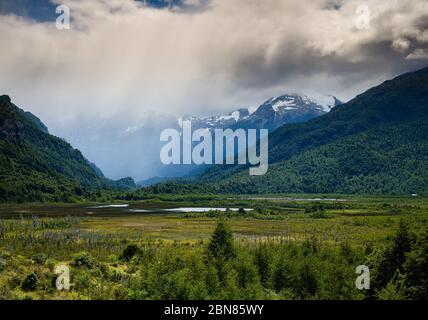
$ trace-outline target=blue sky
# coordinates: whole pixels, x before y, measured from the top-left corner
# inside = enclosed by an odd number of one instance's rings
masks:
[[[23,17],[32,19],[36,21],[42,22],[49,21],[55,21],[57,15],[55,15],[55,9],[57,5],[52,3],[50,0],[0,0],[0,14],[14,14]],[[170,5],[170,1],[174,7],[175,6],[186,9],[192,7],[190,5],[186,5],[183,0],[146,0],[146,5],[156,8],[166,8]],[[144,2],[144,0],[134,0],[137,1]]]
[[[0,0],[0,14],[13,14],[27,18],[31,18],[37,21],[50,21],[56,19],[55,12],[56,5],[52,4],[49,0]]]

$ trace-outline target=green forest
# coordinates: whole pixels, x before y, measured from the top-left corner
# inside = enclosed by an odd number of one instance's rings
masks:
[[[79,150],[75,149],[63,139],[50,135],[47,130],[37,117],[20,109],[13,104],[8,96],[0,96],[0,202],[64,202],[83,201],[101,190],[116,190],[134,188],[135,184],[131,178],[127,178],[117,181],[113,181],[100,176],[95,167],[85,159]]]
[[[194,179],[183,179],[156,185],[146,190],[147,193],[222,193],[245,194],[318,193],[367,194],[410,194],[428,192],[428,96],[428,67],[421,70],[399,76],[361,94],[350,101],[335,108],[329,113],[305,123],[286,125],[269,134],[269,170],[265,176],[248,176],[247,166],[215,166]]]

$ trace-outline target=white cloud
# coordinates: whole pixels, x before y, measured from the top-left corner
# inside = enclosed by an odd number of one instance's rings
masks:
[[[404,53],[409,49],[411,43],[408,39],[402,38],[397,38],[399,39],[395,39],[392,44],[392,47],[399,52]]]
[[[228,112],[236,107],[256,105],[271,96],[292,92],[333,94],[345,100],[391,76],[426,65],[428,2],[424,0],[388,1],[368,0],[364,2],[370,9],[370,29],[358,30],[355,24],[360,0],[314,0],[310,1],[290,0],[213,0],[200,11],[187,11],[180,9],[152,9],[132,0],[63,0],[71,8],[72,30],[57,30],[54,23],[40,23],[11,16],[0,16],[0,87],[2,92],[9,94],[16,103],[40,116],[54,133],[61,135],[71,129],[78,130],[82,117],[99,121],[116,118],[124,122],[131,118],[133,123],[124,123],[123,131],[149,112],[205,115]]]
[[[407,49],[411,42],[405,37],[426,38],[415,22],[428,15],[428,3],[422,0],[394,1],[365,1],[371,9],[372,22],[369,30],[360,31],[355,28],[356,8],[360,1],[342,1],[338,10],[325,10],[328,1],[317,0],[308,2],[277,0],[256,1],[240,0],[214,0],[208,9],[196,13],[148,8],[132,0],[69,0],[64,2],[72,9],[73,30],[65,31],[56,30],[53,23],[36,23],[10,16],[0,17],[0,41],[7,44],[0,53],[0,84],[3,91],[9,92],[18,100],[42,113],[44,108],[57,115],[73,117],[82,112],[113,114],[118,111],[142,114],[149,109],[179,113],[218,107],[228,108],[235,104],[254,103],[264,99],[264,95],[282,88],[308,86],[312,90],[326,90],[348,99],[356,92],[352,88],[336,86],[333,79],[359,73],[354,67],[375,60],[366,49],[386,41],[396,49]],[[380,74],[389,75],[392,66],[385,70],[379,69],[366,75],[377,79]],[[333,78],[331,88],[320,85],[318,78]]]

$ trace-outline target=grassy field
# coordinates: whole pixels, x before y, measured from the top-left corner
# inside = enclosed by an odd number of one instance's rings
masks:
[[[146,213],[132,213],[116,208],[98,208],[96,204],[60,205],[33,204],[29,205],[5,205],[0,208],[0,299],[111,299],[232,298],[241,299],[254,298],[277,299],[362,299],[368,295],[355,288],[355,266],[368,262],[373,253],[391,244],[401,221],[405,222],[412,237],[421,237],[428,228],[428,197],[376,197],[321,195],[289,195],[256,197],[187,196],[175,197],[160,196],[127,205],[151,211]],[[234,257],[219,264],[207,250],[218,220],[225,220],[233,236]],[[55,266],[62,263],[70,267],[72,287],[70,291],[58,291],[55,286]],[[244,211],[171,213],[162,210],[177,207],[251,208],[253,211]],[[377,298],[395,298],[384,288],[378,287]],[[216,273],[215,279],[210,279],[209,273]],[[127,250],[133,253],[125,258]]]

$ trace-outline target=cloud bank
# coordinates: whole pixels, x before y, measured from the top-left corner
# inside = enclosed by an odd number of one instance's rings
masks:
[[[213,0],[209,1],[189,0],[184,2],[191,11],[178,7],[158,9],[144,5],[144,1],[122,0],[63,0],[71,11],[71,30],[57,30],[53,21],[40,22],[11,15],[0,15],[0,87],[2,92],[9,94],[16,103],[40,116],[54,133],[72,139],[81,126],[95,121],[99,122],[116,120],[124,123],[124,128],[134,125],[149,114],[187,114],[206,115],[223,113],[242,106],[256,106],[269,97],[287,92],[299,92],[309,94],[333,94],[346,101],[369,87],[397,74],[428,65],[428,0],[379,1],[375,0],[360,1],[322,0],[302,1],[296,0]],[[360,8],[369,10],[369,25],[362,29],[357,25],[366,11]]]

